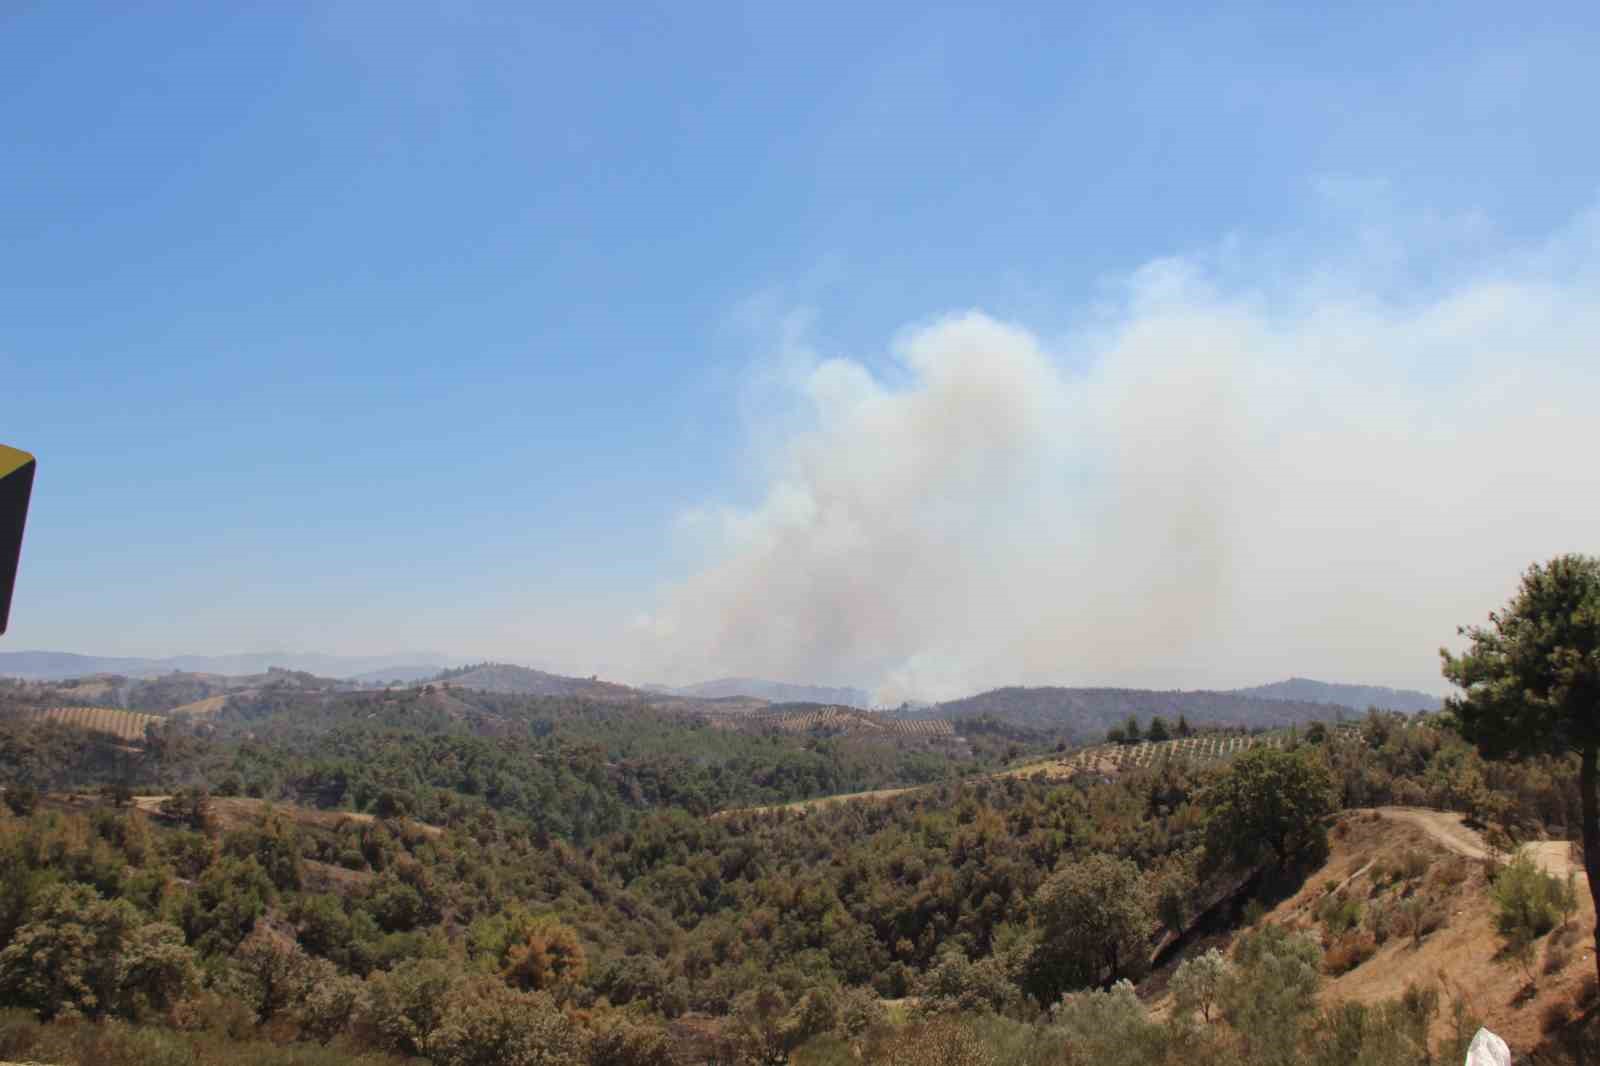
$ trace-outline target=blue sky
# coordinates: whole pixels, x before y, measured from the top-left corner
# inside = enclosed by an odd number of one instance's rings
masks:
[[[1020,632],[950,680],[916,681],[903,667],[945,654],[965,630],[857,630],[857,608],[799,592],[701,582],[749,546],[694,532],[700,517],[758,518],[791,476],[820,414],[810,372],[841,358],[893,393],[928,385],[895,348],[907,330],[971,308],[1028,331],[1068,383],[1096,377],[1117,334],[1134,329],[1153,264],[1187,263],[1222,304],[1248,293],[1277,309],[1325,298],[1315,278],[1358,276],[1360,305],[1394,310],[1450,297],[1489,277],[1555,287],[1576,307],[1589,292],[1592,234],[1582,223],[1600,193],[1600,143],[1592,136],[1600,15],[1593,5],[1223,5],[1201,13],[1186,5],[636,5],[582,13],[510,4],[315,5],[10,5],[0,19],[0,128],[5,178],[0,216],[0,439],[40,455],[39,478],[8,645],[133,655],[294,648],[366,653],[423,648],[625,675],[775,672],[922,692],[1012,675],[1217,682],[1198,646],[1141,667],[1019,652]],[[1432,617],[1394,635],[1414,661],[1310,639],[1224,671],[1242,681],[1281,670],[1420,684],[1445,633]],[[803,655],[736,647],[723,624],[680,642],[685,613],[728,615],[722,597],[771,605]],[[1078,492],[1074,513],[1101,510],[1111,473],[1082,454],[1053,469]],[[1422,346],[1405,380],[1450,381],[1450,349]],[[1506,590],[1486,580],[1458,602],[1491,606]],[[1547,546],[1496,541],[1497,564]],[[1570,359],[1543,382],[1591,384]],[[842,626],[866,655],[815,639]],[[916,611],[951,616],[968,607],[935,599]],[[906,580],[938,584],[938,559]]]

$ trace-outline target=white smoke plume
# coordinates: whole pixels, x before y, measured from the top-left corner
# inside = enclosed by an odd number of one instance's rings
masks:
[[[1400,299],[1393,248],[1266,282],[1224,255],[1152,264],[1137,273],[1092,327],[1052,341],[977,311],[952,314],[904,333],[884,370],[839,357],[818,359],[797,379],[793,398],[807,417],[770,450],[764,495],[751,506],[710,505],[690,517],[713,541],[706,566],[670,587],[642,625],[643,659],[662,677],[731,674],[877,686],[878,699],[946,698],[1009,683],[1115,683],[1191,687],[1255,683],[1293,675],[1438,688],[1436,648],[1505,599],[1526,564],[1564,550],[1600,552],[1600,216],[1587,214],[1547,243],[1476,259]]]

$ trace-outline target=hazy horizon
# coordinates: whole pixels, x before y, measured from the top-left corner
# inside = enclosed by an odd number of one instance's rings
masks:
[[[186,653],[109,655],[69,648],[0,648],[0,677],[20,676],[6,669],[8,655],[67,655],[95,660],[125,660],[161,663],[209,660],[215,663],[275,660],[269,666],[315,671],[316,666],[339,669],[324,676],[343,678],[393,669],[429,666],[448,669],[488,662],[505,664],[567,676],[586,677],[594,673],[527,661],[428,651],[357,655],[277,648],[205,654]],[[750,681],[799,687],[857,689],[874,695],[868,687],[846,683],[827,685],[801,678],[756,677],[751,675],[716,675],[677,685],[628,677],[601,677],[605,680],[643,689],[662,685],[677,690],[731,681]],[[1406,690],[1407,686],[1356,678],[1315,677],[1300,673],[1242,683],[1231,688],[1246,689],[1287,681],[1306,680],[1318,683]],[[1177,683],[1165,685],[1122,685],[1093,681],[1062,679],[1035,681],[1026,687],[1059,687],[1076,688],[1121,687],[1195,691],[1205,690],[1207,686]],[[942,699],[960,699],[986,690],[975,690],[947,695]],[[1445,690],[1442,684],[1418,689],[1434,696]],[[213,666],[217,673],[239,673]]]
[[[1250,7],[1180,21],[1024,4],[1002,15],[889,4],[874,8],[538,14],[471,4],[392,9],[352,2],[323,9],[81,14],[41,7],[8,15],[0,55],[14,190],[0,206],[0,378],[11,390],[0,439],[40,458],[6,651],[38,648],[111,656],[231,655],[266,645],[372,657],[424,645],[581,676],[679,685],[734,675],[870,690],[883,702],[953,697],[1013,683],[1233,689],[1294,676],[1442,692],[1436,650],[1505,601],[1525,566],[1564,551],[1600,551],[1594,424],[1600,365],[1600,143],[1586,136],[1600,23],[1591,7],[1515,27],[1465,8],[1448,36],[1427,11]]]

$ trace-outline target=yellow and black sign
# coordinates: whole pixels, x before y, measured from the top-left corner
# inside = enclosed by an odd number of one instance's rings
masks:
[[[0,445],[0,633],[5,633],[18,566],[26,517],[36,466],[35,458],[28,453]]]

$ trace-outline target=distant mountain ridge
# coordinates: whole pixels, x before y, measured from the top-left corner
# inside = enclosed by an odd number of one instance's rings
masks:
[[[1291,678],[1285,681],[1231,691],[1239,695],[1278,700],[1336,705],[1363,712],[1371,707],[1413,713],[1437,711],[1443,704],[1438,697],[1420,691],[1383,687],[1330,683],[1301,678]]]
[[[422,678],[463,662],[459,657],[430,652],[369,656],[344,656],[319,653],[272,652],[225,655],[183,655],[165,658],[95,656],[64,652],[28,650],[0,652],[0,677],[50,681],[101,674],[112,674],[134,678],[148,678],[176,672],[236,676],[251,676],[265,673],[272,668],[300,671],[330,678],[370,680],[409,680],[405,675],[420,669]],[[363,677],[370,674],[383,677]]]
[[[645,685],[648,690],[699,699],[719,699],[731,697],[744,697],[764,700],[774,704],[797,703],[840,705],[864,709],[871,709],[871,696],[867,691],[852,687],[832,687],[782,682],[746,677],[728,677],[686,686],[673,687],[658,685]]]

